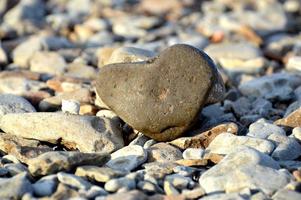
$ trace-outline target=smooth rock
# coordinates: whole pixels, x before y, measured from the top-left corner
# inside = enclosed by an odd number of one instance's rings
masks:
[[[22,173],[10,178],[0,178],[0,198],[3,199],[21,199],[24,194],[27,193],[32,193],[32,186],[30,182],[27,177],[27,173]]]
[[[27,165],[28,163],[28,168],[32,175],[37,176],[52,174],[61,171],[68,171],[78,166],[85,165],[95,165],[100,166],[106,163],[109,159],[109,155],[101,153],[83,153],[72,151],[66,152],[68,151],[55,151],[53,152],[48,152],[41,155],[35,158],[28,160]]]
[[[173,175],[168,175],[165,177],[165,181],[167,181],[171,183],[175,188],[180,190],[190,188],[194,186],[195,184],[192,180],[191,178],[187,177],[177,174],[171,174]]]
[[[125,171],[130,171],[134,169],[145,162],[147,159],[147,152],[141,146],[135,145],[131,145],[122,148],[118,150],[111,154],[111,159],[106,165],[111,168],[116,170]]]
[[[57,175],[50,175],[42,178],[33,184],[32,183],[34,194],[39,197],[49,196],[54,193],[56,189],[58,184]]]
[[[286,69],[290,71],[300,72],[301,70],[301,56],[295,56],[290,58],[289,57],[288,62],[286,66]]]
[[[177,148],[165,143],[161,142],[153,145],[149,148],[148,149],[148,162],[171,162],[182,159],[182,152],[178,149]]]
[[[8,172],[10,176],[14,176],[21,173],[28,173],[28,170],[26,166],[20,163],[8,163],[4,165],[4,168],[7,169]]]
[[[297,140],[291,137],[288,137],[285,135],[272,134],[266,139],[268,139],[276,144],[276,147],[271,156],[276,160],[293,160],[297,158],[301,155],[301,146],[297,141]]]
[[[9,94],[0,94],[0,117],[8,113],[19,113],[32,112],[36,112],[36,109],[24,98],[20,96]]]
[[[289,136],[294,138],[297,139],[300,143],[301,141],[301,127],[297,127],[292,130],[292,134]]]
[[[125,174],[121,171],[115,170],[108,167],[89,166],[87,165],[88,166],[83,166],[77,167],[75,174],[75,175],[88,178],[90,180],[96,181],[99,182],[107,182],[112,179],[117,178]]]
[[[109,200],[120,200],[118,199],[127,200],[146,200],[148,197],[142,192],[138,190],[131,190],[133,191],[126,192],[122,192],[109,195],[104,199]],[[98,199],[101,200],[103,199]]]
[[[177,166],[177,164],[170,162],[150,162],[152,163],[147,163],[143,165],[143,168],[145,168],[146,174],[147,174],[154,177],[158,179],[164,178],[167,175],[173,173],[173,168]]]
[[[44,40],[40,37],[36,36],[32,36],[20,44],[13,50],[12,55],[12,56],[14,63],[21,67],[25,68],[29,68],[29,63],[30,59],[35,52],[42,50],[45,48],[46,44]]]
[[[62,103],[62,111],[65,113],[75,114],[78,115],[80,110],[80,103],[78,101],[74,100],[64,100],[63,98]]]
[[[113,51],[110,58],[106,64],[120,63],[124,63],[139,62],[145,61],[155,56],[155,54],[154,52],[143,49],[132,47],[122,47]]]
[[[294,200],[299,200],[301,198],[301,194],[299,192],[286,189],[280,189],[282,190],[278,190],[272,197],[273,200],[287,200],[285,199]]]
[[[275,134],[279,135],[286,136],[286,134],[284,130],[280,127],[271,123],[265,119],[260,119],[253,123],[249,126],[249,131],[247,134],[247,136],[264,139],[268,138],[270,135]]]
[[[79,194],[82,196],[83,196],[88,199],[95,199],[97,197],[107,196],[108,194],[108,192],[106,191],[101,187],[94,185],[92,186],[91,186],[89,190],[85,190],[83,189],[79,190]]]
[[[267,154],[271,154],[275,147],[273,143],[267,140],[245,136],[236,136],[232,134],[228,133],[223,133],[219,135],[209,144],[209,146],[205,149],[212,153],[223,154],[228,154],[232,152],[232,151],[236,152],[239,148],[241,146],[246,146],[251,147],[263,153]]]
[[[216,82],[218,76],[216,68],[210,58],[204,53],[188,45],[174,45],[164,51],[156,58],[140,63],[113,64],[103,67],[97,79],[97,85],[96,89],[98,94],[105,104],[109,106],[113,111],[132,127],[150,137],[159,141],[171,140],[179,136],[192,125],[197,114],[205,102],[212,87]]]
[[[92,185],[91,183],[78,176],[71,174],[63,172],[59,172],[57,175],[58,180],[62,183],[75,188],[80,189],[88,190]]]
[[[5,51],[2,47],[1,40],[0,41],[0,66],[6,64],[7,64],[8,59]],[[0,10],[0,14],[1,16],[1,12]]]
[[[118,190],[122,188],[128,188],[126,189],[131,190],[135,188],[136,187],[136,183],[135,180],[127,178],[128,177],[121,177],[123,178],[113,179],[112,179],[107,182],[106,183],[104,187],[106,191],[112,192],[116,192]]]
[[[67,66],[65,61],[63,57],[57,53],[55,52],[46,52],[38,51],[34,53],[30,59],[30,70],[35,72],[52,74],[59,75],[63,74]]]
[[[114,125],[109,119],[90,116],[71,115],[59,113],[44,113],[40,112],[38,113],[12,114],[7,114],[3,116],[0,122],[0,127],[3,131],[17,136],[44,141],[56,144],[58,143],[62,144],[71,149],[78,149],[82,152],[105,152],[109,153],[123,147],[123,140],[119,128],[114,126]]]
[[[206,193],[221,191],[226,191],[226,193],[233,192],[238,192],[246,188],[253,189],[259,189],[265,193],[269,195],[273,194],[277,190],[284,187],[293,177],[285,170],[278,170],[280,165],[269,156],[249,147],[242,147],[236,151],[227,155],[221,162],[208,170],[201,176],[199,182],[201,186],[205,189]]]
[[[235,200],[233,199],[238,200],[245,200],[244,196],[243,196],[238,193],[230,193],[228,194],[222,193],[220,194],[212,194],[201,198],[201,200]]]
[[[204,154],[204,149],[200,148],[186,148],[188,149],[184,150],[183,154],[183,158],[186,159],[202,159],[202,158]]]

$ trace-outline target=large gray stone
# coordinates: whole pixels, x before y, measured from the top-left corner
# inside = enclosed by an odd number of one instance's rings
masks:
[[[187,45],[175,45],[162,52],[159,56],[144,62],[138,63],[127,63],[106,65],[101,70],[97,80],[97,85],[96,89],[98,94],[105,104],[109,107],[126,122],[137,130],[154,139],[161,141],[171,140],[179,136],[192,125],[199,111],[206,102],[209,93],[213,86],[217,81],[218,73],[211,59],[203,52],[197,49]]]

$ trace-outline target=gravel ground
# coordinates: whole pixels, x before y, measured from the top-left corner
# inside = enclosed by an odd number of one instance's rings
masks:
[[[139,200],[150,199],[255,200],[301,200],[301,2],[297,0],[218,0],[212,1],[182,0],[0,0],[0,199],[45,200],[81,200],[90,199]]]

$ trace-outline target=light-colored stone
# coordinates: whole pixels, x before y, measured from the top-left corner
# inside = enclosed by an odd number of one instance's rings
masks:
[[[123,139],[120,131],[109,119],[90,116],[71,115],[59,113],[46,113],[38,112],[40,113],[8,114],[3,116],[0,122],[0,126],[3,131],[21,137],[35,139],[52,143],[60,143],[71,149],[78,149],[82,152],[105,152],[109,153],[123,147]]]
[[[287,116],[274,122],[274,124],[281,126],[292,128],[299,127],[301,126],[301,108],[298,108],[298,109],[294,111]]]
[[[80,103],[78,101],[74,100],[64,100],[63,98],[62,103],[62,111],[65,113],[75,114],[79,114],[80,107]]]
[[[200,148],[189,148],[185,150],[184,150],[183,154],[183,158],[186,159],[202,159],[202,158],[204,154],[204,149]]]
[[[212,194],[201,198],[201,200],[245,200],[244,196],[243,196],[238,193],[230,193],[228,194],[223,193],[219,194]]]
[[[50,175],[42,178],[36,182],[32,185],[33,187],[34,194],[39,197],[49,196],[54,193],[55,190],[58,184],[57,175]]]
[[[117,63],[134,62],[140,62],[145,61],[155,56],[155,54],[154,52],[143,49],[132,47],[122,47],[113,51],[111,56],[107,64]]]
[[[296,75],[285,73],[275,73],[275,74],[263,76],[240,84],[239,89],[242,93],[243,95],[248,96],[262,97],[267,99],[278,100],[287,100],[292,98],[292,93],[294,88],[300,85],[301,81]]]
[[[296,139],[300,142],[301,142],[301,127],[297,127],[293,129],[292,134],[291,136],[290,134],[290,137],[294,137]]]
[[[104,187],[106,191],[112,192],[116,192],[118,190],[122,188],[128,188],[126,189],[131,190],[135,188],[136,187],[136,183],[135,180],[127,178],[128,177],[121,177],[123,178],[113,179],[112,179],[107,182],[106,183]]]
[[[253,189],[259,189],[265,193],[269,195],[273,194],[277,190],[284,187],[292,178],[288,171],[284,170],[279,170],[280,167],[277,162],[267,155],[260,152],[252,148],[248,147],[243,147],[232,153],[227,155],[221,162],[208,170],[201,176],[199,182],[201,186],[205,189],[206,193],[221,191],[232,192],[238,192],[246,188]]]
[[[117,178],[123,175],[126,175],[121,171],[115,170],[108,167],[89,166],[87,165],[88,166],[83,166],[77,167],[75,174],[75,175],[88,178],[88,179],[99,182],[106,182],[112,179]]]
[[[286,66],[286,69],[290,71],[295,71],[300,72],[301,70],[301,56],[294,56],[290,58],[289,57],[288,62]]]
[[[30,59],[30,70],[35,72],[52,74],[59,75],[63,74],[67,66],[65,61],[63,57],[57,53],[55,52],[46,52],[38,51],[34,53]]]
[[[3,199],[21,199],[24,194],[27,193],[32,193],[32,186],[30,182],[27,177],[27,173],[22,173],[10,178],[0,178],[0,198]]]
[[[75,175],[63,172],[59,172],[57,175],[57,177],[60,182],[72,187],[74,187],[78,189],[82,189],[87,190],[92,186],[92,184],[80,177]]]
[[[286,189],[280,189],[282,190],[278,190],[272,197],[273,200],[287,200],[285,199],[293,200],[297,200],[301,199],[301,194],[299,192]]]
[[[131,145],[122,148],[118,150],[111,154],[111,159],[106,165],[111,168],[114,169],[122,171],[130,171],[134,169],[145,162],[147,158],[147,152],[141,146],[137,145]]]
[[[41,155],[35,158],[28,160],[27,165],[28,163],[28,168],[31,174],[35,176],[38,176],[52,174],[61,171],[68,171],[78,166],[85,165],[94,165],[101,166],[106,163],[109,159],[109,155],[101,153],[83,153],[72,151],[56,151],[52,152],[48,152]]]
[[[240,146],[246,146],[254,148],[263,153],[268,154],[272,153],[275,147],[273,143],[269,141],[264,139],[256,138],[245,136],[236,136],[232,134],[228,133],[223,133],[219,135],[211,142],[206,150],[210,151],[211,153],[224,154],[228,154],[234,151],[237,151]]]
[[[180,190],[190,188],[194,186],[195,184],[192,180],[191,178],[187,177],[177,174],[171,174],[173,175],[168,175],[165,177],[165,181],[167,181],[171,183],[175,188]]]
[[[8,113],[19,113],[32,112],[36,112],[35,108],[24,98],[20,96],[9,94],[0,94],[0,117]]]
[[[262,119],[257,120],[256,122],[251,124],[249,127],[249,131],[247,134],[247,136],[259,138],[264,139],[268,138],[270,135],[275,134],[281,135],[285,136],[286,135],[284,130],[280,127],[271,123],[265,119],[262,118]]]
[[[178,149],[177,148],[165,143],[161,142],[153,145],[148,149],[148,162],[171,162],[182,159],[182,152]]]
[[[276,147],[272,154],[272,157],[277,160],[293,160],[297,158],[301,155],[301,146],[297,141],[295,138],[289,137],[288,137],[285,135],[284,135],[273,134],[269,136],[268,139],[276,144]]]

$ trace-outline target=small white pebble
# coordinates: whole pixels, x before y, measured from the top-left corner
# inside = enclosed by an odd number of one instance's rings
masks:
[[[186,159],[202,159],[202,158],[204,154],[204,149],[200,148],[190,148],[186,149],[183,153],[183,158]]]
[[[64,100],[63,98],[62,103],[62,111],[65,113],[75,114],[78,115],[80,110],[80,103],[78,101],[74,100]]]

